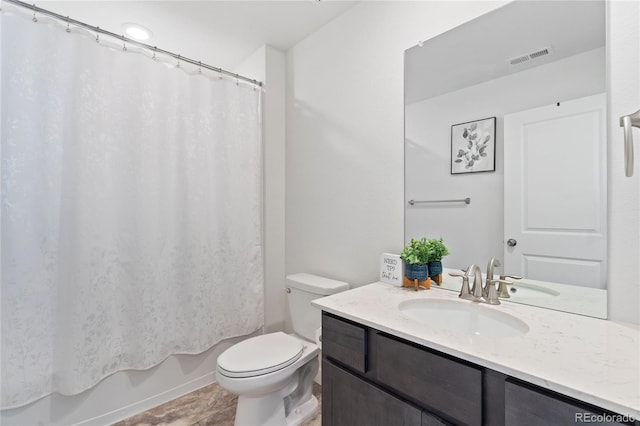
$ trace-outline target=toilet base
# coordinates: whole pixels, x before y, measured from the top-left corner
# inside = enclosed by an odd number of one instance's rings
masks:
[[[312,393],[313,379],[318,371],[317,348],[308,355],[312,358],[296,370],[282,386],[279,390],[269,389],[252,394],[239,394],[236,411],[235,426],[297,426],[314,415],[318,408],[318,400]]]
[[[317,398],[313,395],[306,401],[298,405],[289,415],[285,417],[284,405],[282,403],[282,396],[276,393],[265,397],[256,398],[240,396],[238,400],[238,406],[236,412],[235,426],[277,426],[298,426],[315,415],[318,409],[319,404]]]
[[[285,424],[288,426],[298,426],[311,418],[317,413],[319,406],[318,401],[316,397],[312,395],[310,399],[304,403],[300,404],[300,406],[293,410],[286,419],[287,423]]]

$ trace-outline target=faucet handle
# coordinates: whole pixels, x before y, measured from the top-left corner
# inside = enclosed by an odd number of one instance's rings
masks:
[[[497,290],[499,299],[500,298],[510,298],[510,296],[505,284],[501,283],[500,283]],[[521,276],[505,274],[506,275],[500,275],[500,280],[504,280],[508,279],[519,280],[523,278]]]
[[[500,304],[498,293],[494,285],[495,284],[500,284],[500,286],[504,286],[513,284],[513,282],[511,281],[500,279],[488,279],[486,285],[488,288],[488,295],[485,299],[489,304],[496,305]]]
[[[504,275],[500,275],[500,280],[504,280],[508,278],[510,279],[519,280],[523,278],[523,277],[515,275],[506,274]]]
[[[514,281],[510,281],[502,279],[490,279],[486,281],[490,284],[497,284],[512,285]]]
[[[459,294],[459,298],[467,299],[471,299],[471,291],[469,287],[469,278],[467,274],[465,272],[464,274],[456,272],[449,272],[449,275],[453,277],[461,277],[462,279],[462,286]]]

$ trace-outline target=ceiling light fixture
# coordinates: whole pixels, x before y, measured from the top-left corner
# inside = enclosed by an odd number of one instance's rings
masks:
[[[124,23],[123,26],[124,31],[127,36],[135,40],[142,41],[148,40],[152,36],[152,32],[147,28],[139,24],[131,23]]]

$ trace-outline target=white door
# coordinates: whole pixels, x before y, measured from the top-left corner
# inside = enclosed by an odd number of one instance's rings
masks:
[[[606,155],[606,94],[599,94],[504,116],[504,172],[505,264],[503,270],[533,279],[571,284],[603,289],[606,281],[607,230]]]

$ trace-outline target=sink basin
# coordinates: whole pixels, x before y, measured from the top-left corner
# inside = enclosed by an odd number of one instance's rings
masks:
[[[456,301],[437,299],[420,299],[401,302],[398,308],[403,314],[412,319],[439,329],[445,329],[456,333],[473,336],[504,337],[521,336],[528,332],[529,328],[525,322],[509,314],[468,301]]]

